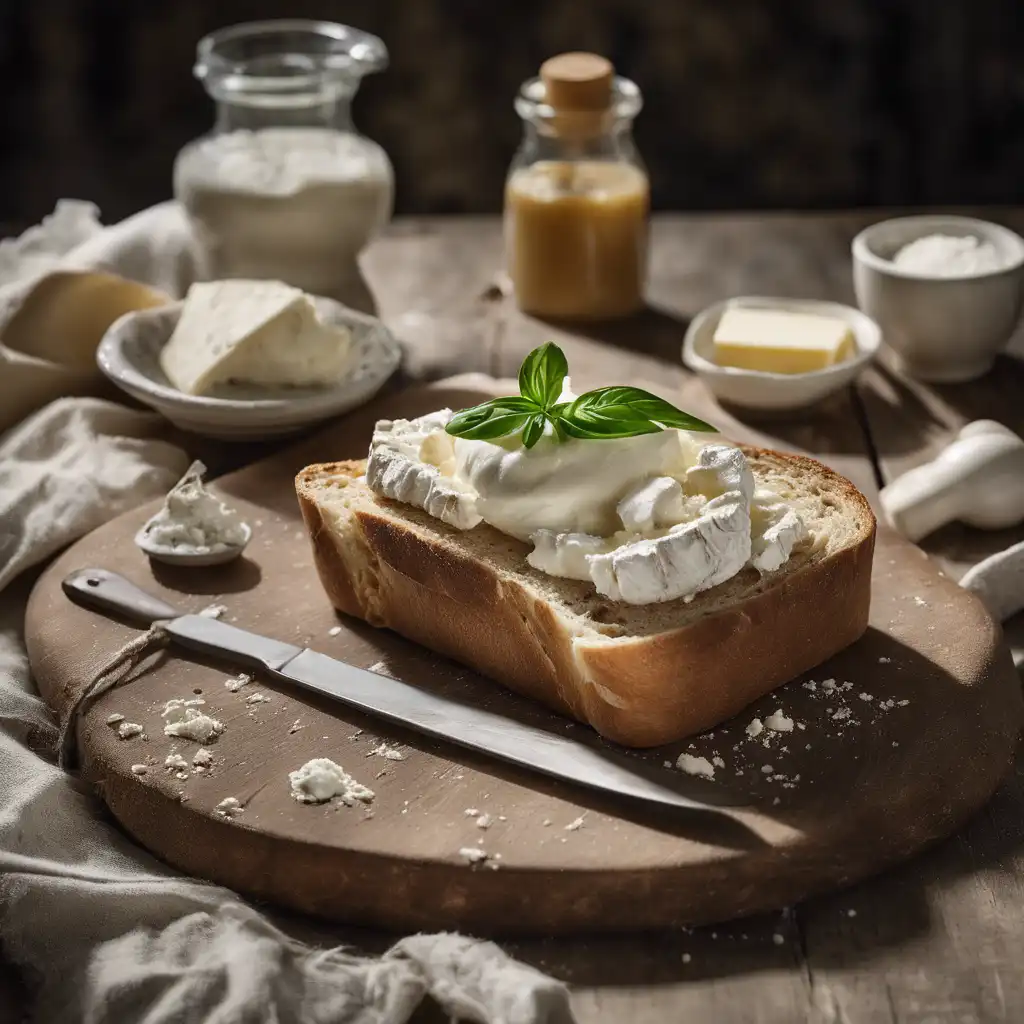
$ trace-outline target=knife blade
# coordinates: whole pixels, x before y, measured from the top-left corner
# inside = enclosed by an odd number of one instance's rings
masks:
[[[619,796],[669,808],[708,812],[714,808],[635,772],[616,759],[613,754],[481,708],[471,706],[382,675],[341,662],[327,655],[255,634],[207,616],[182,613],[111,571],[85,568],[68,576],[62,583],[65,594],[76,603],[100,611],[113,613],[147,626],[158,620],[172,639],[185,648],[205,654],[217,655],[242,666],[255,668],[379,718],[547,776]]]

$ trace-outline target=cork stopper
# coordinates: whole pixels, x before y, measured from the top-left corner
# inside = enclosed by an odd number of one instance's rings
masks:
[[[598,55],[584,52],[571,52],[558,55],[545,61],[540,70],[540,76],[545,88],[545,97],[547,104],[556,110],[575,113],[604,111],[611,105],[614,68],[608,60]]]

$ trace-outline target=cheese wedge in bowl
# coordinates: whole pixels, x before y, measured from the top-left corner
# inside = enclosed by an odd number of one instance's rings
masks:
[[[606,387],[580,396],[572,394],[564,355],[549,344],[531,353],[520,372],[520,394],[456,412],[445,408],[412,421],[378,421],[367,460],[310,465],[297,476],[296,487],[321,582],[337,610],[393,630],[589,725],[609,739],[637,748],[667,743],[714,726],[859,638],[867,628],[875,520],[867,501],[851,483],[813,459],[729,444],[706,424],[645,391]]]

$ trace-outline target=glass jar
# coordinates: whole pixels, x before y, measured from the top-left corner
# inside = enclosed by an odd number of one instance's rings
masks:
[[[610,63],[593,54],[563,54],[546,62],[539,77],[524,82],[514,106],[524,123],[524,139],[511,164],[505,190],[505,244],[507,265],[518,305],[525,311],[545,318],[598,319],[625,316],[643,307],[648,254],[649,185],[646,170],[632,141],[632,123],[642,106],[641,92],[632,81],[616,76]]]
[[[363,75],[385,68],[388,54],[380,38],[339,24],[302,20],[277,20],[236,25],[213,33],[199,42],[194,72],[216,103],[216,122],[212,132],[184,146],[174,165],[174,192],[188,216],[197,240],[202,275],[208,279],[239,278],[278,279],[308,292],[361,306],[364,288],[356,256],[391,217],[393,202],[393,169],[384,150],[354,129],[350,107]]]

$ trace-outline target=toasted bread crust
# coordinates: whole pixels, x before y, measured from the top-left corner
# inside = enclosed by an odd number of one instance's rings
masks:
[[[746,447],[749,456],[801,462],[863,513],[864,528],[852,544],[777,579],[770,587],[677,629],[636,637],[574,636],[559,610],[514,579],[500,575],[485,562],[408,524],[383,504],[371,511],[354,509],[341,533],[330,525],[318,498],[325,478],[353,478],[363,474],[365,462],[342,462],[309,466],[296,477],[296,492],[310,536],[315,567],[331,603],[340,611],[393,631],[469,666],[515,690],[590,724],[605,737],[630,747],[648,747],[670,742],[722,723],[760,697],[857,640],[867,628],[875,520],[867,501],[853,485],[815,460]]]

